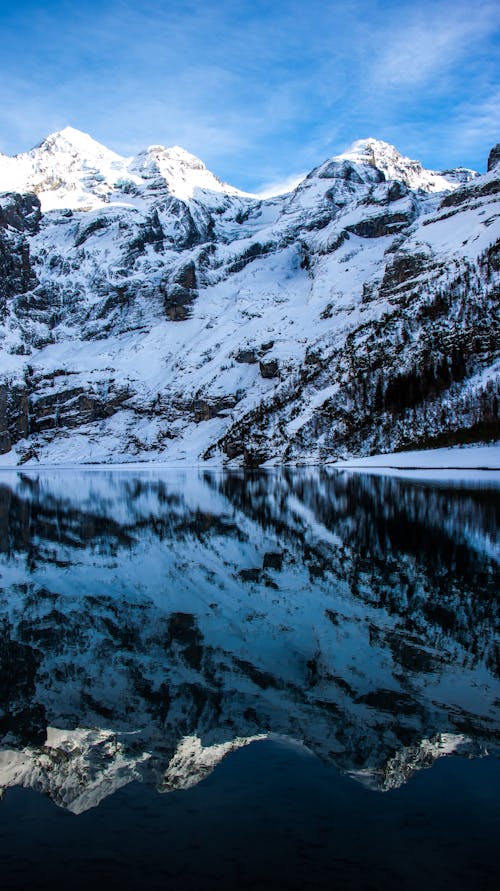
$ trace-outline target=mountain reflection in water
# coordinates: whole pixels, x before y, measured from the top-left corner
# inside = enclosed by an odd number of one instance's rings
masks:
[[[180,472],[45,471],[38,474],[3,474],[0,485],[0,787],[21,786],[47,793],[58,805],[80,814],[136,779],[163,792],[194,786],[228,754],[258,738],[290,738],[374,790],[399,788],[419,769],[452,752],[479,756],[498,744],[500,683],[498,535],[498,489],[441,487],[324,470],[220,473],[193,470]]]

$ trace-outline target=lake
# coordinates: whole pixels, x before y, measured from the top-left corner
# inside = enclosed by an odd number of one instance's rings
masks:
[[[35,888],[248,889],[497,889],[499,881],[500,786],[499,483],[490,477],[437,483],[313,468],[251,471],[74,469],[0,473],[0,844],[3,889]]]

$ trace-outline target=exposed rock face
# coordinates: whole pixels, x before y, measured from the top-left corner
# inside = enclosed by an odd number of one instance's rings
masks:
[[[0,194],[0,311],[4,317],[7,301],[16,295],[25,293],[36,285],[36,275],[31,262],[29,242],[25,235],[34,235],[38,230],[41,216],[40,203],[35,195]]]
[[[1,384],[0,389],[0,454],[4,454],[10,451],[13,443],[28,436],[30,432],[28,416],[28,393],[25,388]]]
[[[261,376],[265,379],[270,379],[278,377],[279,373],[279,362],[275,359],[271,359],[269,360],[261,360],[259,364],[259,368]]]
[[[364,238],[376,238],[384,236],[391,235],[403,230],[411,221],[411,214],[405,213],[396,213],[394,214],[385,214],[365,220],[347,227],[347,231]]]
[[[500,143],[497,143],[491,150],[488,157],[487,170],[490,171],[494,169],[500,162]]]
[[[221,414],[233,408],[236,403],[236,399],[231,397],[223,397],[209,401],[200,399],[193,402],[193,417],[196,423],[203,421],[207,421],[213,418],[221,417]]]
[[[14,193],[7,193],[0,196],[0,229],[5,229],[10,228],[20,232],[27,232],[33,235],[38,231],[41,217],[40,202],[34,194],[25,194],[21,195]]]
[[[223,184],[197,159],[178,148],[154,146],[130,162],[68,127],[26,155],[0,159],[0,188],[11,182],[23,193],[0,196],[1,383],[9,397],[2,398],[1,447],[13,463],[28,460],[73,460],[72,436],[79,434],[78,460],[118,461],[181,458],[239,462],[321,460],[355,453],[365,454],[417,445],[449,444],[498,436],[498,290],[500,281],[497,146],[490,152],[489,173],[480,176],[463,168],[441,173],[426,170],[384,143],[366,139],[312,171],[292,193],[264,201]]]
[[[243,349],[236,354],[235,358],[238,363],[247,364],[256,364],[258,360],[257,355],[255,350]]]
[[[166,286],[167,290],[164,305],[166,315],[172,321],[181,321],[187,318],[189,314],[189,306],[193,303],[197,296],[197,282],[194,262],[190,262],[186,266],[181,268],[175,276],[173,284]]]

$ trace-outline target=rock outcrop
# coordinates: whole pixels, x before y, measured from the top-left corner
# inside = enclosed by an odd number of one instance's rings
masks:
[[[490,171],[494,169],[500,162],[500,143],[497,143],[491,150],[488,157],[487,170]]]

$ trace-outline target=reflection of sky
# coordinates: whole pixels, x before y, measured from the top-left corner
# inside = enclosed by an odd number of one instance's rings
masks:
[[[477,0],[472,11],[466,0],[419,0],[363,0],[359,2],[279,0],[208,0],[204,3],[147,0],[139,5],[128,0],[84,0],[76,5],[68,0],[23,1],[0,4],[1,57],[0,98],[2,110],[1,152],[12,153],[27,150],[50,132],[69,125],[82,129],[121,154],[133,154],[152,143],[179,144],[201,157],[216,174],[242,188],[255,190],[294,178],[357,139],[371,135],[396,144],[404,153],[421,159],[428,168],[463,164],[483,170],[490,145],[498,138],[500,115],[500,87],[497,76],[498,38],[498,5],[496,0]]]

